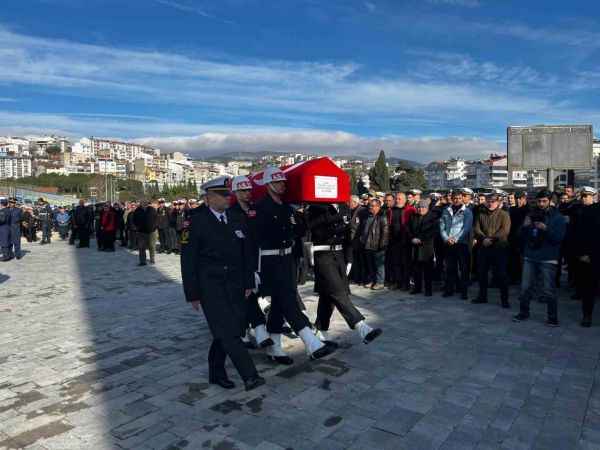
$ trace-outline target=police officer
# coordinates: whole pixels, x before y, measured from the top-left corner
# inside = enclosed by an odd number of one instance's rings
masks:
[[[252,252],[248,257],[250,263],[254,265],[252,271],[256,273],[255,277],[258,279],[257,271],[258,267],[259,250],[256,241],[256,211],[252,202],[252,182],[245,176],[236,176],[232,181],[232,185],[231,189],[236,198],[236,202],[229,210],[234,211],[247,219],[247,225]],[[257,290],[254,290],[247,299],[247,318],[256,340],[257,345],[261,348],[266,348],[274,344],[267,332],[265,315],[261,309],[258,300]]]
[[[331,318],[335,307],[340,312],[350,329],[356,330],[365,344],[370,343],[382,333],[381,328],[374,329],[367,324],[364,317],[352,303],[349,297],[348,278],[352,263],[352,254],[350,220],[350,212],[346,205],[326,204],[313,204],[308,207],[306,220],[312,236],[315,282],[315,290],[319,295],[315,326],[324,342],[332,342],[328,332]]]
[[[581,296],[583,318],[580,326],[587,327],[591,326],[596,293],[598,285],[598,270],[600,266],[600,248],[598,234],[598,230],[600,226],[600,206],[594,201],[598,190],[586,186],[580,189],[580,205],[577,219],[573,224],[572,252],[575,260],[575,280],[577,289]]]
[[[266,327],[275,343],[266,350],[271,357],[287,356],[281,347],[281,336],[285,319],[289,323],[293,330],[302,340],[311,359],[321,358],[335,351],[335,348],[320,341],[311,330],[309,320],[301,311],[297,298],[297,274],[292,250],[296,237],[305,231],[295,217],[293,208],[282,200],[286,190],[286,176],[279,168],[269,167],[263,171],[262,184],[266,186],[267,194],[257,205],[257,234],[259,249],[259,273],[261,280],[260,292],[264,296],[271,296],[271,307]]]
[[[182,233],[181,246],[181,265],[184,290],[187,301],[198,311],[202,308],[213,337],[208,357],[209,369],[209,382],[230,390],[235,387],[234,383],[229,379],[225,370],[225,360],[228,355],[244,382],[246,390],[252,390],[264,384],[265,380],[258,375],[256,368],[241,338],[245,334],[246,322],[246,300],[255,285],[253,266],[249,260],[251,252],[245,218],[234,211],[227,211],[230,193],[229,189],[230,179],[226,177],[221,177],[204,184],[202,188],[207,191],[208,206],[199,209],[192,217],[191,226]]]
[[[10,198],[8,204],[10,220],[10,231],[9,254],[11,258],[15,256],[18,260],[22,258],[21,247],[21,224],[23,217],[21,208],[17,206],[17,202],[16,198]]]
[[[49,204],[45,200],[44,198],[38,198],[38,221],[40,222],[42,230],[42,238],[39,245],[49,244],[51,243],[51,239],[53,216],[53,212]]]
[[[10,211],[8,207],[8,200],[4,198],[0,200],[0,252],[2,256],[2,261],[7,261],[11,260],[9,246],[10,248]]]

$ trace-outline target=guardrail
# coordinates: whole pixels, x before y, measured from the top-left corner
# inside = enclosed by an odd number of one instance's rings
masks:
[[[29,188],[25,188],[16,186],[4,186],[0,185],[0,197],[15,197],[21,203],[35,203],[41,197],[45,199],[50,205],[65,206],[71,205],[78,202],[78,198],[72,195],[53,194]]]

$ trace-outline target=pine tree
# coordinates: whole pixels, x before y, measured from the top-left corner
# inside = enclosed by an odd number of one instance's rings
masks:
[[[390,180],[389,171],[386,162],[386,158],[384,150],[380,150],[379,156],[369,174],[371,182],[373,188],[380,191],[387,192],[390,190]]]

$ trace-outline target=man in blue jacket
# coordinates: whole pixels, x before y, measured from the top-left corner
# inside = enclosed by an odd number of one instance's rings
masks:
[[[463,204],[463,199],[460,192],[456,191],[452,193],[452,204],[444,210],[440,222],[440,235],[446,247],[446,282],[443,297],[449,297],[454,295],[455,290],[459,292],[463,300],[468,300],[468,288],[470,269],[470,261],[469,244],[473,223],[473,215],[471,211],[467,206]]]
[[[539,291],[539,299],[547,304],[547,316],[546,326],[558,327],[556,285],[556,275],[560,258],[561,244],[566,234],[566,221],[556,208],[550,206],[552,195],[550,191],[545,190],[540,192],[536,195],[537,207],[532,209],[524,221],[520,234],[524,248],[524,259],[520,299],[520,312],[512,318],[517,322],[527,320],[530,315],[530,301],[535,293]]]
[[[21,244],[21,232],[22,212],[21,208],[17,206],[17,202],[16,198],[10,198],[8,204],[9,202],[10,230],[9,256],[18,259],[22,259]]]

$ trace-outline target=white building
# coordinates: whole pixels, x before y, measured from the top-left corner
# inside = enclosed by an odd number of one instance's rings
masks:
[[[91,140],[85,137],[76,142],[72,147],[72,154],[82,155],[90,159],[91,159],[93,155],[92,148]]]
[[[32,176],[32,168],[31,159],[27,158],[9,157],[0,157],[0,179],[19,178],[27,177]]]
[[[137,159],[142,158],[146,159],[143,154],[149,155],[151,159],[161,153],[156,149],[141,144],[90,137],[89,139],[89,143],[92,155],[97,159],[116,160],[124,160],[129,162],[133,162]]]
[[[25,138],[13,137],[0,137],[0,156],[26,157],[30,157],[30,145],[29,140]]]

